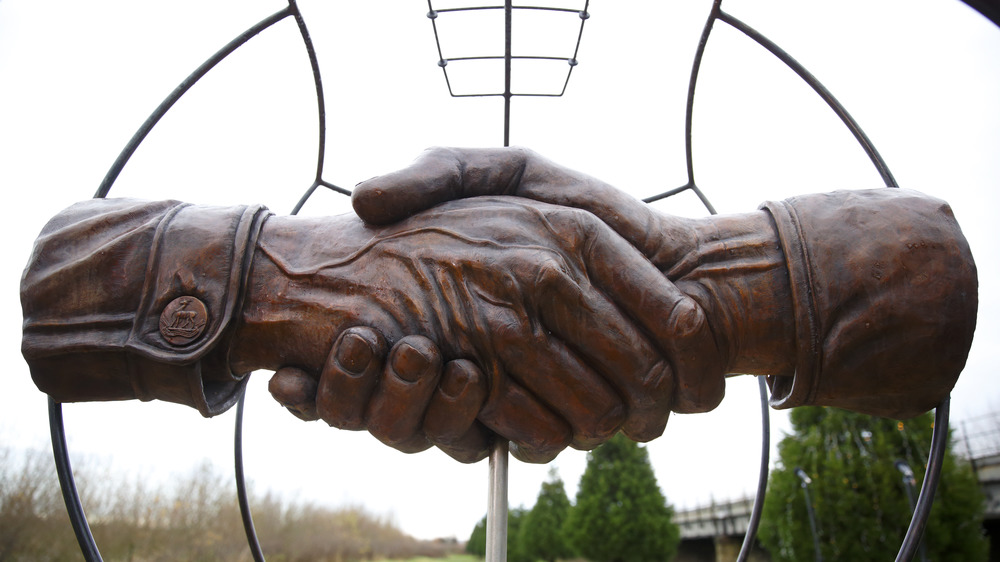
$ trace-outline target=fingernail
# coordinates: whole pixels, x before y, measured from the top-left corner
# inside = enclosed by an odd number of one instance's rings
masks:
[[[359,376],[363,374],[373,359],[374,352],[370,343],[360,335],[352,333],[344,334],[337,351],[336,359],[340,368],[347,373],[352,375]]]
[[[397,376],[403,380],[409,382],[415,382],[424,376],[431,364],[431,358],[425,352],[414,347],[408,343],[404,342],[397,346],[393,354],[392,367]]]

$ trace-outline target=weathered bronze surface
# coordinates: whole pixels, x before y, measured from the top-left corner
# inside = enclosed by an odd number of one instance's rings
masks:
[[[975,327],[978,283],[970,250],[947,204],[912,191],[889,189],[810,195],[765,204],[756,212],[694,220],[664,215],[601,182],[519,149],[475,150],[435,149],[403,171],[364,182],[354,193],[356,216],[313,218],[271,216],[263,207],[199,207],[170,201],[92,200],[75,205],[52,219],[40,235],[22,281],[23,352],[38,387],[60,401],[160,399],[191,405],[209,416],[229,408],[251,370],[275,370],[268,389],[296,416],[350,429],[364,429],[402,451],[418,451],[434,444],[464,462],[484,457],[495,435],[511,440],[513,454],[526,461],[546,461],[567,446],[592,448],[620,430],[637,440],[660,436],[670,413],[710,411],[722,400],[726,373],[768,375],[774,406],[833,405],[876,415],[907,417],[926,411],[948,394],[965,363]]]

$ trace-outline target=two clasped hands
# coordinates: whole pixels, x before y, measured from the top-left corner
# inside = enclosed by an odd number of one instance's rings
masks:
[[[879,416],[907,418],[932,408],[949,393],[965,363],[976,323],[977,271],[965,239],[947,203],[912,191],[887,189],[807,195],[765,204],[755,212],[691,220],[662,214],[610,186],[522,149],[432,149],[406,169],[360,183],[352,197],[357,216],[319,218],[269,217],[259,233],[242,313],[229,354],[233,372],[271,369],[270,393],[298,417],[348,429],[364,429],[398,450],[413,452],[435,446],[464,463],[484,458],[494,438],[508,439],[516,459],[545,463],[566,447],[592,449],[618,432],[645,442],[663,433],[669,414],[711,411],[723,399],[726,374],[767,375],[773,406],[831,405]]]
[[[361,219],[347,228],[362,232],[350,250],[307,272],[313,276],[348,264],[358,266],[347,276],[360,293],[373,293],[376,316],[358,310],[363,319],[339,333],[319,369],[305,365],[279,365],[268,387],[275,398],[299,417],[346,429],[365,429],[395,448],[412,453],[434,445],[463,462],[473,462],[485,457],[494,436],[510,440],[512,453],[521,460],[545,463],[567,446],[592,449],[620,430],[632,439],[647,441],[662,434],[670,412],[710,411],[723,399],[725,373],[790,374],[791,319],[775,317],[790,306],[775,300],[787,295],[787,277],[772,228],[762,212],[738,230],[769,238],[770,248],[753,247],[754,260],[771,262],[765,274],[774,291],[751,298],[757,317],[737,326],[731,318],[712,319],[705,307],[713,298],[694,282],[687,293],[675,282],[699,266],[698,248],[718,242],[695,221],[663,215],[601,181],[564,168],[524,149],[431,149],[405,170],[365,181],[356,188],[352,203]],[[272,237],[282,226],[278,217],[264,225],[259,245],[267,256],[283,270],[281,277],[295,276]],[[277,296],[257,294],[252,302],[281,301]],[[302,245],[300,228],[293,236]]]

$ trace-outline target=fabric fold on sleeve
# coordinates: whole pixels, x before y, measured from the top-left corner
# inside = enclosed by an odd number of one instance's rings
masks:
[[[771,406],[780,409],[804,405],[834,406],[883,417],[909,418],[935,407],[950,392],[965,365],[975,329],[978,304],[978,278],[971,251],[950,207],[943,201],[906,189],[875,189],[800,196],[761,205],[774,218],[789,271],[796,325],[796,365],[794,377],[767,377],[772,391]]]
[[[239,313],[255,241],[268,214],[262,206],[209,207],[189,205],[174,201],[153,202],[130,199],[96,199],[75,204],[52,219],[41,232],[21,281],[21,297],[24,317],[22,351],[37,386],[60,402],[133,399],[170,401],[194,407],[206,417],[220,413],[234,404],[244,383],[243,375],[230,372],[228,364],[228,334]]]

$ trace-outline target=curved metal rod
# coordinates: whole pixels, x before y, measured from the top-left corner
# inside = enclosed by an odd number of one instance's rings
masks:
[[[243,431],[243,416],[246,393],[245,385],[238,401],[234,439],[234,460],[238,499],[242,520],[247,537],[247,542],[255,562],[261,562],[265,561],[256,533],[250,508],[244,472],[242,439]]]
[[[928,520],[936,491],[940,479],[944,456],[947,448],[948,429],[950,414],[950,397],[945,397],[936,409],[931,450],[916,507],[913,514],[908,528],[895,562],[907,562],[911,561],[919,545]]]
[[[692,137],[693,121],[693,107],[697,79],[706,45],[716,19],[720,19],[743,33],[765,48],[795,72],[823,98],[854,135],[872,161],[887,187],[896,187],[897,183],[876,148],[854,119],[831,93],[818,80],[793,58],[775,44],[752,28],[721,10],[721,0],[715,0],[707,20],[697,48],[690,77],[685,120],[685,144],[688,181],[684,186],[644,200],[649,203],[689,189],[693,190],[712,214],[717,214],[697,185],[694,178]],[[770,428],[766,384],[763,378],[759,378],[762,412],[762,450],[757,492],[751,514],[751,518],[737,561],[743,562],[747,559],[758,529],[766,492],[769,457]],[[897,558],[898,562],[910,560],[925,526],[940,472],[940,460],[937,465],[929,465],[928,473],[933,477],[926,478],[921,493],[921,501],[926,503],[926,512],[915,511],[908,533],[900,552],[900,557],[904,556],[904,550],[910,550],[906,558]],[[944,438],[939,438],[939,427],[942,421],[938,420],[935,426],[935,441],[932,455],[939,459],[943,456]],[[947,398],[938,409],[940,418],[943,409],[943,434],[947,434]],[[925,498],[924,490],[929,490],[929,498]],[[910,538],[915,532],[917,539]]]
[[[289,0],[289,7],[292,11],[309,59],[316,91],[318,118],[318,153],[315,180],[316,184],[333,188],[321,179],[325,163],[326,135],[326,123],[325,98],[317,55],[307,27],[295,0]],[[293,214],[297,213],[298,208]]]
[[[77,490],[66,443],[61,404],[48,396],[48,407],[50,434],[53,451],[54,460],[65,505],[82,554],[87,562],[103,562],[82,506]]]
[[[325,105],[317,60],[313,46],[303,19],[294,0],[289,0],[289,5],[253,26],[232,40],[196,69],[163,100],[132,137],[105,176],[94,197],[99,198],[106,197],[121,171],[132,155],[155,125],[188,90],[221,61],[252,38],[290,15],[294,16],[306,47],[310,60],[317,92],[319,120],[319,144],[316,179],[312,189],[319,185],[324,185],[338,191],[346,191],[320,179],[323,168],[325,151]],[[77,494],[69,462],[62,430],[61,411],[50,399],[50,425],[53,435],[52,440],[61,484],[72,524],[77,534],[81,549],[88,561],[101,559],[99,554]],[[237,490],[241,514],[250,549],[255,561],[263,562],[264,558],[256,534],[249,506],[242,460],[242,427],[245,389],[239,400],[234,441],[234,456]],[[57,425],[52,422],[54,406],[58,411],[59,421]],[[61,456],[57,443],[61,443]]]
[[[315,191],[321,185],[339,193],[349,196],[351,192],[321,179],[325,164],[326,128],[325,98],[317,55],[307,27],[295,0],[290,0],[287,10],[293,14],[309,58],[316,90],[319,132],[316,174],[314,182],[306,191],[290,213],[295,216]],[[242,431],[246,393],[245,388],[239,399],[236,415],[236,426],[234,440],[234,459],[236,470],[236,480],[241,516],[251,552],[256,562],[265,562],[254,525],[246,487],[243,465]]]
[[[290,6],[265,19],[247,30],[222,48],[200,66],[179,84],[161,103],[146,120],[129,141],[105,176],[94,197],[99,198],[105,198],[121,171],[135,151],[152,129],[181,96],[185,94],[192,86],[218,63],[250,39],[269,27],[293,13],[292,7]]]
[[[717,213],[706,197],[696,185],[694,177],[692,136],[693,126],[693,109],[697,79],[705,49],[715,21],[720,13],[721,0],[715,0],[704,27],[695,55],[689,80],[685,119],[685,147],[688,182],[680,189],[674,191],[682,191],[688,189],[693,190],[712,215]]]
[[[718,213],[707,197],[697,186],[694,177],[692,138],[693,122],[693,108],[697,79],[706,46],[715,20],[720,12],[721,0],[715,0],[701,35],[692,66],[689,83],[685,120],[685,144],[688,181],[685,185],[655,196],[643,199],[644,203],[650,203],[690,189],[695,193],[712,216]],[[751,512],[751,517],[736,562],[745,562],[748,558],[758,530],[766,493],[769,470],[770,436],[770,414],[766,382],[764,377],[758,377],[759,394],[760,398],[762,423],[761,456],[758,474],[758,486]]]
[[[719,19],[736,29],[762,46],[783,62],[810,86],[834,111],[855,137],[875,166],[878,172],[888,187],[897,187],[896,181],[889,170],[885,162],[873,144],[855,120],[825,86],[797,61],[774,43],[751,27],[720,9],[717,13]]]
[[[752,506],[751,515],[741,548],[737,558],[737,562],[745,562],[748,558],[758,530],[765,498],[769,471],[770,433],[770,426],[768,396],[768,390],[765,377],[757,376],[761,405],[762,427],[761,450],[761,457],[756,495]]]
[[[692,140],[693,120],[693,106],[698,74],[705,49],[715,20],[720,12],[721,0],[715,0],[703,30],[696,52],[689,81],[685,120],[685,142],[688,183],[683,186],[642,200],[649,203],[668,197],[689,189],[694,191],[711,215],[718,213],[707,197],[696,185],[694,177]],[[766,493],[769,470],[770,436],[770,413],[768,401],[768,392],[765,377],[758,377],[762,424],[761,457],[758,474],[758,486],[751,512],[751,516],[738,557],[736,562],[745,562],[748,558],[758,530]]]

